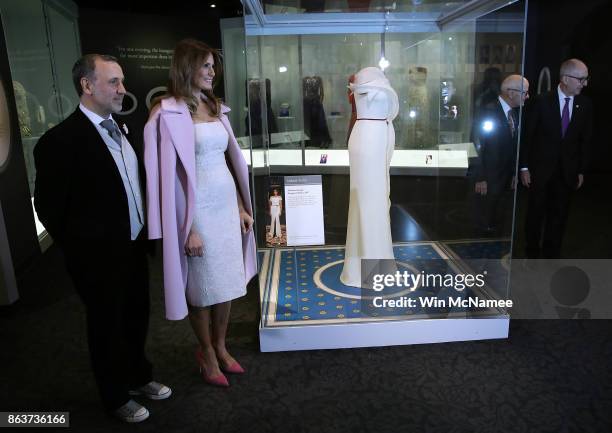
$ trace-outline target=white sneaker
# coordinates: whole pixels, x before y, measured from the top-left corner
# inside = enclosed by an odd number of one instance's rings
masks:
[[[139,404],[133,400],[129,400],[129,401],[118,409],[114,411],[115,416],[116,416],[123,421],[129,423],[136,423],[141,422],[145,420],[149,417],[149,411],[144,407]]]
[[[171,396],[172,392],[169,387],[157,382],[152,381],[147,384],[135,390],[130,390],[129,395],[135,396],[140,395],[144,396],[152,400],[160,400],[165,399]]]

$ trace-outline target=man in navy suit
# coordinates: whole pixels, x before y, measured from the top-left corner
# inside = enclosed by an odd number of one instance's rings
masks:
[[[520,182],[529,189],[528,208],[526,225],[527,243],[527,254],[529,258],[559,258],[572,193],[583,185],[583,176],[587,166],[592,134],[592,105],[588,98],[580,94],[582,90],[588,83],[588,67],[579,59],[569,59],[560,66],[560,82],[557,88],[551,92],[538,96],[527,114],[524,144],[521,149],[520,158]]]
[[[485,104],[478,113],[473,131],[473,138],[478,150],[479,157],[474,170],[475,190],[477,196],[479,233],[486,235],[496,234],[500,235],[505,234],[500,231],[500,223],[503,219],[503,210],[511,211],[511,193],[515,185],[516,155],[519,129],[518,110],[528,97],[529,82],[520,75],[510,75],[501,83],[501,94],[496,99]]]
[[[152,380],[152,368],[144,353],[149,317],[149,295],[145,215],[141,184],[143,173],[137,156],[129,141],[128,130],[113,118],[112,113],[120,113],[125,92],[123,72],[116,59],[110,56],[91,54],[78,59],[73,68],[73,81],[80,100],[80,106],[67,118],[42,136],[34,149],[36,172],[34,202],[39,218],[62,251],[76,290],[85,306],[89,352],[95,377],[103,404],[107,410],[127,422],[138,422],[148,418],[149,412],[129,397],[138,394],[156,400],[167,398],[172,393],[169,388]]]

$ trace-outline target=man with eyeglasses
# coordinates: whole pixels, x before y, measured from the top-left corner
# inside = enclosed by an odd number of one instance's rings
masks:
[[[520,75],[511,75],[504,79],[501,85],[501,94],[494,100],[484,105],[478,113],[473,131],[473,139],[478,149],[478,160],[474,167],[475,191],[476,195],[477,227],[477,235],[503,235],[502,224],[504,218],[500,211],[510,208],[511,192],[515,185],[515,173],[519,123],[518,109],[528,97],[529,82]]]
[[[588,82],[588,67],[579,59],[569,59],[560,66],[560,82],[557,88],[551,92],[538,96],[527,114],[524,142],[521,147],[520,158],[520,182],[529,189],[528,208],[526,226],[528,258],[559,258],[572,192],[582,187],[592,135],[592,105],[588,98],[580,94]]]

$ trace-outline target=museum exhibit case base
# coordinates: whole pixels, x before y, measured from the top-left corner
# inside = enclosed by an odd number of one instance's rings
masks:
[[[457,288],[423,284],[413,290],[406,289],[395,292],[388,299],[403,300],[405,305],[372,309],[372,297],[377,294],[372,290],[346,286],[339,281],[344,259],[344,246],[300,247],[280,247],[259,250],[261,267],[260,282],[262,317],[260,325],[260,347],[263,352],[385,346],[508,338],[509,315],[497,305],[484,305],[485,301],[496,301],[501,299],[495,287],[506,284],[508,276],[510,243],[509,239],[479,239],[471,240],[405,242],[394,244],[394,253],[398,270],[414,274],[435,274],[452,269],[454,274],[486,274],[486,283],[483,287]],[[469,299],[478,299],[484,304],[478,307],[460,303]]]

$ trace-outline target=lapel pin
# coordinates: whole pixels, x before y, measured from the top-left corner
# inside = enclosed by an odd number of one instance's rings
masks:
[[[123,131],[124,129],[125,134],[129,134],[129,132],[126,124],[124,123],[122,126]]]

